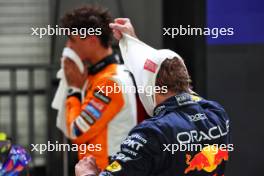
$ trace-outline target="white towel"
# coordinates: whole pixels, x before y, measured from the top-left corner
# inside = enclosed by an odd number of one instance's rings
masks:
[[[140,93],[139,91],[139,96],[142,103],[147,112],[151,116],[153,116],[153,112],[156,105],[156,102],[154,92],[152,92],[152,96],[148,94],[150,93],[146,91],[146,88],[150,86],[154,88],[156,80],[156,77],[162,63],[166,58],[171,59],[175,57],[182,59],[178,54],[172,51],[167,49],[157,50],[149,46],[141,41],[126,34],[123,34],[123,36],[119,43],[120,48],[123,59],[125,64],[132,73],[133,73],[138,89],[144,87],[145,93]]]
[[[82,74],[84,71],[84,66],[79,56],[71,49],[66,47],[67,48],[64,48],[62,55],[63,56],[61,62],[61,68],[57,73],[57,78],[60,79],[59,86],[57,90],[54,98],[52,102],[52,108],[58,110],[57,117],[56,126],[63,132],[66,137],[70,137],[69,136],[66,124],[65,107],[66,106],[65,103],[67,96],[68,87],[64,72],[64,60],[66,57],[72,60],[78,67]],[[82,96],[84,96],[84,94],[86,87],[86,83],[85,85],[82,92]]]

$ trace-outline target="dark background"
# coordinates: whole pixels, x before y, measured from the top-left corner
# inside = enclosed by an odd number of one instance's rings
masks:
[[[264,5],[263,1],[257,0],[225,0],[221,1],[183,1],[185,2],[174,1],[164,2],[164,6],[163,10],[166,12],[164,17],[166,26],[166,20],[171,24],[191,24],[197,26],[220,27],[233,27],[235,32],[234,36],[230,37],[220,37],[216,40],[209,37],[205,39],[197,37],[193,38],[187,37],[177,39],[173,41],[165,38],[164,45],[175,50],[181,48],[179,52],[183,55],[192,71],[192,76],[194,79],[194,85],[197,91],[210,99],[218,101],[225,107],[231,118],[231,123],[232,141],[235,147],[235,151],[231,154],[230,161],[227,168],[227,176],[238,176],[263,175],[260,162],[264,156],[261,151],[264,143],[263,114],[264,83],[263,77],[264,56],[264,36],[263,27]],[[166,11],[167,7],[170,10]]]
[[[172,48],[182,54],[191,69],[195,87],[198,92],[210,99],[216,100],[223,105],[229,114],[231,119],[231,125],[232,141],[235,147],[235,151],[231,154],[230,161],[227,168],[227,176],[239,176],[262,175],[262,168],[260,163],[264,162],[262,149],[264,132],[263,127],[263,112],[264,84],[263,80],[264,52],[264,36],[263,27],[264,5],[263,1],[257,0],[248,0],[198,1],[200,2],[188,0],[183,2],[175,1],[164,2],[164,9],[165,13],[163,25],[188,24],[196,26],[221,27],[233,27],[235,32],[234,36],[228,37],[220,37],[217,39],[193,37],[183,37],[172,41],[166,37],[163,44],[167,47]]]

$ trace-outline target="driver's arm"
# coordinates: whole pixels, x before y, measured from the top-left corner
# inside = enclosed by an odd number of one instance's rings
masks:
[[[153,168],[157,167],[158,160],[157,158],[161,159],[162,154],[160,148],[158,137],[154,135],[156,132],[151,129],[145,128],[146,127],[140,128],[136,127],[123,142],[121,145],[121,151],[114,155],[111,159],[110,165],[106,167],[105,171],[101,172],[98,176],[133,176],[137,175],[144,176],[148,175],[152,172]]]

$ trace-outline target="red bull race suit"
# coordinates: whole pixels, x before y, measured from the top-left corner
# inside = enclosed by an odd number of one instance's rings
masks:
[[[230,144],[229,121],[227,114],[222,106],[215,102],[206,100],[198,96],[187,93],[183,93],[167,99],[164,103],[157,106],[154,111],[155,116],[142,122],[133,129],[122,143],[120,152],[111,157],[111,161],[104,171],[100,173],[100,176],[188,176],[223,176],[226,164],[228,160],[228,153],[233,150],[233,145]]]

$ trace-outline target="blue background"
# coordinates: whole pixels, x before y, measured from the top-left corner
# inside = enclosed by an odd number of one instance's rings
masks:
[[[230,27],[234,28],[234,36],[220,36],[216,39],[214,39],[209,36],[207,39],[207,44],[245,44],[264,43],[264,0],[207,0],[207,26],[210,28],[217,27],[221,28],[222,27],[228,28]]]

